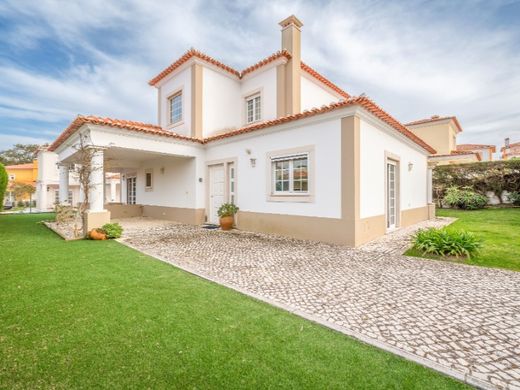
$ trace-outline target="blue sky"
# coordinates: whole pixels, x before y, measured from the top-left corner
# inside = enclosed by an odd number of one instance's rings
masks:
[[[156,123],[156,93],[146,82],[188,49],[194,47],[238,69],[242,69],[281,48],[278,21],[293,13],[303,21],[302,38],[302,56],[304,60],[353,95],[365,93],[398,119],[404,122],[433,115],[457,115],[465,130],[458,142],[502,144],[505,136],[520,142],[520,1],[330,1],[322,2],[300,1],[145,1],[98,0],[80,1],[49,1],[0,0],[0,151],[17,142],[48,142],[53,140],[77,114],[89,114]]]

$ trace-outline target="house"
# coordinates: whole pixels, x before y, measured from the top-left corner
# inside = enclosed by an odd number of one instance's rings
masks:
[[[507,138],[506,137],[504,146],[501,149],[501,156],[503,160],[507,160],[515,158],[520,158],[520,142],[512,143],[511,144],[509,138]]]
[[[457,137],[463,130],[459,122],[455,116],[441,117],[436,115],[429,118],[418,120],[404,124],[407,128],[434,148],[437,152],[429,157],[429,161],[437,165],[460,164],[481,161],[482,156],[478,151],[459,149],[457,145]]]
[[[389,231],[431,218],[434,213],[431,196],[431,172],[428,168],[428,156],[437,153],[435,149],[368,98],[352,96],[301,60],[301,22],[293,15],[281,22],[281,50],[241,71],[194,49],[189,50],[148,83],[157,90],[157,124],[79,115],[48,148],[58,156],[60,201],[66,201],[68,169],[88,149],[92,155],[87,229],[99,226],[115,218],[138,216],[167,219],[189,224],[218,223],[217,211],[224,202],[232,202],[241,208],[237,216],[237,228],[250,231],[275,233],[292,237],[356,246],[383,235]],[[122,204],[105,204],[102,185],[105,172],[121,174]]]
[[[30,163],[5,166],[8,176],[8,184],[6,194],[4,201],[6,204],[10,204],[22,201],[23,202],[29,202],[31,199],[31,195],[29,192],[16,196],[13,191],[15,184],[22,184],[34,187],[37,175],[38,167],[37,160]]]
[[[80,189],[80,185],[78,175],[70,168],[67,172],[59,170],[58,159],[58,155],[42,147],[37,154],[37,161],[40,168],[37,173],[36,186],[36,206],[39,211],[48,211],[53,210],[56,204],[63,203],[76,206],[83,201],[83,193]],[[120,175],[116,173],[107,173],[105,179],[105,188],[104,193],[106,203],[121,202],[120,179]],[[68,186],[61,186],[62,190],[68,189],[62,195],[63,202],[60,202],[60,173],[67,176],[61,179],[68,182]]]
[[[472,144],[460,144],[455,146],[458,152],[471,152],[476,153],[480,155],[480,161],[493,161],[493,155],[496,151],[496,145]]]

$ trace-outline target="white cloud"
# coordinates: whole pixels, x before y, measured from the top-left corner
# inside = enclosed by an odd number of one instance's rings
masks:
[[[146,82],[190,47],[194,46],[235,67],[242,68],[279,49],[280,40],[277,22],[293,12],[303,20],[303,59],[355,95],[365,92],[402,122],[435,114],[457,115],[465,130],[461,138],[462,142],[499,144],[505,136],[520,140],[519,111],[517,105],[520,100],[520,69],[519,29],[500,25],[495,10],[507,3],[478,1],[456,2],[322,2],[288,1],[244,2],[130,1],[125,2],[93,0],[86,2],[41,1],[31,2],[8,0],[0,4],[0,13],[18,22],[16,29],[2,39],[10,40],[14,52],[29,50],[51,39],[70,50],[70,64],[61,73],[45,74],[33,68],[23,68],[12,62],[0,62],[0,117],[56,122],[71,120],[77,113],[102,115],[155,122],[155,91]],[[75,56],[79,48],[82,52],[81,58]]]

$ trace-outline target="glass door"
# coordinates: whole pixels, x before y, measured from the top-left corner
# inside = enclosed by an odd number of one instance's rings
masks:
[[[397,186],[396,184],[397,180],[396,171],[396,163],[388,160],[387,165],[387,175],[386,179],[387,185],[387,192],[386,196],[387,200],[387,228],[391,229],[396,227],[397,215],[397,195],[396,190]]]
[[[136,204],[136,177],[128,177],[127,180],[127,204]]]

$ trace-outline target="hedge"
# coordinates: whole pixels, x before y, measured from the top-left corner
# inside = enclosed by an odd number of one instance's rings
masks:
[[[466,164],[437,166],[433,171],[433,184],[434,196],[437,200],[443,198],[447,188],[454,186],[459,187],[468,187],[485,196],[487,192],[493,192],[501,200],[501,195],[504,191],[511,192],[520,192],[520,159],[512,159],[512,160],[481,162]]]

